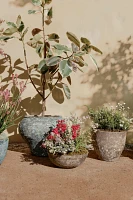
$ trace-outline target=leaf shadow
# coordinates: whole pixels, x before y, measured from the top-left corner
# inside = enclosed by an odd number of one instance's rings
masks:
[[[119,102],[125,102],[127,107],[130,107],[129,113],[132,114],[133,108],[133,80],[133,62],[132,55],[133,51],[132,47],[133,43],[132,38],[130,35],[124,42],[122,41],[118,41],[116,46],[114,50],[106,55],[102,60],[101,65],[100,71],[97,73],[93,73],[91,69],[88,74],[84,75],[83,76],[83,80],[80,84],[89,84],[90,89],[94,92],[91,97],[87,98],[80,98],[81,101],[85,100],[87,101],[89,106],[93,108],[94,108],[110,103],[116,104]],[[79,107],[77,108],[83,110],[83,107]]]
[[[11,3],[9,4],[17,6],[18,7],[24,7],[26,4],[31,3],[31,0],[13,0],[9,2]]]

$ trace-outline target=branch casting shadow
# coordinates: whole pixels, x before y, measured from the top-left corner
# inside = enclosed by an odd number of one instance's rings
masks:
[[[132,53],[133,53],[131,37],[127,38],[126,42],[118,41],[118,48],[112,52],[107,55],[106,56],[102,61],[102,66],[99,73],[95,74],[91,72],[90,72],[82,78],[86,81],[82,81],[82,84],[86,84],[89,83],[89,85],[92,89],[97,87],[98,88],[94,93],[90,99],[86,99],[89,103],[88,102],[89,106],[94,108],[98,106],[101,106],[106,103],[112,103],[125,102],[128,107],[129,105],[130,109],[130,114],[132,113],[133,109],[133,60]]]

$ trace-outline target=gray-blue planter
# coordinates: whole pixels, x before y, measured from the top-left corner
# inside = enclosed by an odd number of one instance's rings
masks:
[[[41,147],[42,142],[48,134],[51,128],[51,127],[55,126],[58,120],[62,119],[62,117],[60,116],[43,116],[45,117],[37,116],[27,116],[23,118],[19,125],[19,131],[24,140],[26,141],[30,148],[32,154],[36,156],[44,156],[42,157],[48,156],[47,151],[47,150]]]
[[[4,133],[1,133],[0,136],[0,165],[1,165],[6,155],[8,147],[9,140],[8,136]]]

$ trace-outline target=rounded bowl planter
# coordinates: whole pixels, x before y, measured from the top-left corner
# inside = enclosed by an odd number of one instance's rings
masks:
[[[123,150],[124,150],[126,139],[126,135],[127,131],[114,132],[108,131],[98,130],[95,135],[95,137],[94,142],[95,140],[94,148],[99,157],[99,159],[110,162],[119,159],[121,155]]]
[[[47,156],[47,150],[41,147],[42,142],[45,138],[53,126],[55,126],[57,121],[63,118],[60,116],[43,116],[45,117],[37,116],[27,116],[23,118],[19,125],[19,132],[24,140],[26,141],[30,148],[32,154],[36,156],[45,156],[43,157]]]
[[[9,141],[9,139],[7,135],[3,132],[3,133],[0,134],[0,165],[1,165],[6,155],[8,147]]]
[[[88,151],[85,152],[87,153],[79,154],[63,154],[65,155],[58,154],[54,154],[56,155],[49,153],[48,154],[49,158],[52,163],[57,166],[61,168],[68,169],[75,168],[79,166],[79,165],[83,163],[88,155]]]

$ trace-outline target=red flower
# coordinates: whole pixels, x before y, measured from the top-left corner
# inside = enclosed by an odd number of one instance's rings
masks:
[[[58,133],[59,135],[58,128],[54,128],[52,131],[53,133],[57,135]]]
[[[54,139],[53,135],[49,134],[47,137],[48,140],[53,140]]]
[[[80,125],[78,124],[74,125],[71,126],[72,132],[72,138],[75,139],[77,137],[80,130]]]
[[[58,131],[61,133],[65,133],[66,129],[67,131],[67,126],[64,120],[59,120],[57,126]]]
[[[75,132],[72,133],[72,138],[75,139],[76,139],[77,135],[77,133]]]

